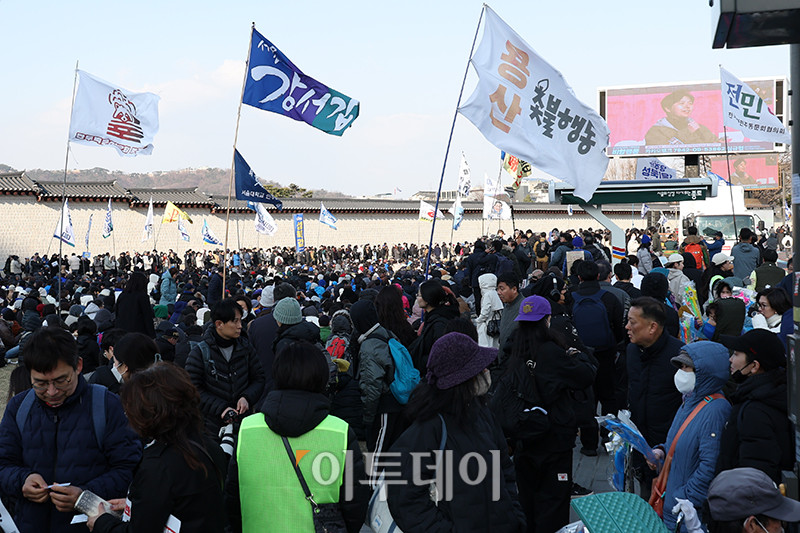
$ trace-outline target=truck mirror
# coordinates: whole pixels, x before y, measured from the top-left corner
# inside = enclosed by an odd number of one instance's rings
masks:
[[[758,230],[760,231],[764,231],[765,229],[765,224],[764,220],[759,220],[757,226]]]
[[[691,225],[691,220],[688,218],[684,218],[682,221],[682,225],[684,230],[688,230],[688,229]]]

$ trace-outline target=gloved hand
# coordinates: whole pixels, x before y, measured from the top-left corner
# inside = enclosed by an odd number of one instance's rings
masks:
[[[689,500],[676,498],[675,499],[677,503],[672,509],[672,514],[677,515],[682,512],[684,516],[683,523],[689,533],[704,533],[694,505]]]

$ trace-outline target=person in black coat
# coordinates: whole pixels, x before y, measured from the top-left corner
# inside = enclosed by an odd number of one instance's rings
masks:
[[[501,376],[490,405],[494,414],[500,421],[506,437],[515,450],[514,460],[521,503],[527,518],[527,531],[534,533],[555,532],[569,522],[569,505],[572,487],[572,455],[578,428],[571,392],[587,388],[594,382],[598,364],[593,357],[573,348],[567,349],[566,341],[549,327],[552,306],[545,298],[535,295],[524,299],[518,315],[519,327],[515,334],[512,354],[505,373]]]
[[[684,267],[682,271],[684,275],[690,279],[693,282],[696,289],[702,285],[703,271],[697,268],[696,260],[693,254],[689,252],[684,252],[680,255],[684,258]]]
[[[478,279],[483,273],[496,273],[497,257],[493,254],[486,253],[486,244],[481,239],[475,242],[473,253],[469,255],[465,261],[468,274],[475,299],[475,308],[480,310],[480,291]]]
[[[263,312],[251,323],[248,333],[249,339],[264,370],[265,380],[264,396],[273,388],[272,367],[274,357],[273,344],[277,335],[278,325],[270,309]],[[283,282],[277,285],[273,291],[275,305],[281,300],[289,297],[296,298],[296,290],[291,284]]]
[[[675,387],[673,378],[677,369],[670,360],[677,356],[684,344],[666,331],[666,306],[653,298],[643,297],[632,301],[626,328],[631,341],[627,348],[626,358],[628,378],[628,400],[632,420],[650,445],[666,442],[667,435],[675,415],[682,402],[682,397]],[[648,500],[655,472],[646,466],[643,455],[634,451],[633,460],[634,473],[641,483],[641,496]]]
[[[220,447],[210,440],[203,438],[203,417],[198,407],[200,398],[187,373],[183,370],[169,363],[161,362],[131,376],[122,392],[121,400],[130,424],[144,441],[152,443],[145,448],[142,460],[137,468],[128,493],[129,504],[124,498],[109,501],[114,509],[129,514],[130,522],[123,522],[117,517],[107,513],[89,519],[88,528],[96,533],[120,533],[163,530],[171,517],[180,520],[180,530],[201,533],[218,533],[225,528],[224,496],[222,491],[227,460]]]
[[[82,372],[84,375],[93,372],[100,364],[100,352],[97,340],[97,328],[95,322],[85,314],[79,318],[76,324],[77,342],[79,355],[83,360],[83,368]]]
[[[742,467],[751,467],[763,471],[776,483],[781,483],[781,470],[792,470],[794,455],[794,433],[787,415],[787,398],[786,361],[783,344],[775,333],[761,329],[755,329],[741,336],[722,336],[721,342],[733,351],[731,358],[732,380],[740,385],[729,397],[732,404],[731,415],[721,437],[720,450],[716,472]]]
[[[272,348],[273,353],[276,354],[293,342],[304,341],[321,346],[319,327],[312,323],[303,319],[300,306],[296,299],[292,298],[285,298],[277,303],[272,314],[278,326]]]
[[[664,307],[666,316],[665,329],[671,336],[678,338],[680,328],[678,314],[672,306],[665,304],[669,290],[669,284],[666,276],[659,273],[649,273],[644,276],[640,285],[642,297],[651,297],[660,302],[665,303]]]
[[[241,337],[241,308],[233,299],[226,299],[217,303],[211,310],[212,326],[208,327],[203,336],[203,341],[190,350],[185,367],[193,382],[200,392],[201,408],[205,418],[207,430],[213,435],[217,435],[228,412],[235,411],[236,415],[241,416],[249,412],[261,396],[264,385],[264,377],[262,368],[247,339]],[[203,342],[208,347],[208,362],[203,355]]]
[[[435,342],[429,357],[427,376],[413,392],[408,405],[408,416],[416,420],[391,448],[391,453],[399,454],[386,463],[386,480],[393,480],[387,487],[389,509],[399,529],[407,533],[419,533],[461,531],[503,533],[520,533],[525,531],[525,515],[521,507],[515,483],[514,467],[508,455],[504,436],[491,411],[486,407],[484,397],[492,381],[487,367],[497,356],[497,349],[481,347],[467,335],[455,332],[444,335]],[[435,456],[439,450],[445,452],[452,464],[453,475],[441,474],[441,484],[437,484],[435,491],[441,501],[433,502],[431,496],[431,484],[420,480],[419,472],[432,472],[435,468]],[[457,473],[463,465],[469,466],[470,478],[475,482],[469,483]],[[483,476],[476,475],[474,465],[484,465]],[[432,474],[421,477],[431,479]]]
[[[422,375],[426,372],[428,355],[435,341],[444,334],[449,321],[459,317],[459,308],[458,303],[452,293],[447,293],[437,279],[431,279],[421,284],[416,302],[424,312],[422,329],[419,336],[412,344],[409,350],[416,368]]]
[[[116,303],[116,313],[115,326],[128,332],[140,332],[154,339],[155,335],[153,307],[147,294],[147,280],[142,272],[133,272],[118,299]]]

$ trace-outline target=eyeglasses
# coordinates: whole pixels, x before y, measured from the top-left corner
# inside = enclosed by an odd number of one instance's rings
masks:
[[[58,390],[64,390],[68,388],[72,380],[73,376],[63,376],[53,380],[32,380],[32,388],[38,391],[44,391],[48,390],[51,384]]]

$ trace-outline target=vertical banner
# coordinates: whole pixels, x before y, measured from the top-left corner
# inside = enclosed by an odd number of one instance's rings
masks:
[[[296,251],[299,253],[305,251],[304,224],[303,213],[293,215],[294,228],[294,232],[296,244]]]

